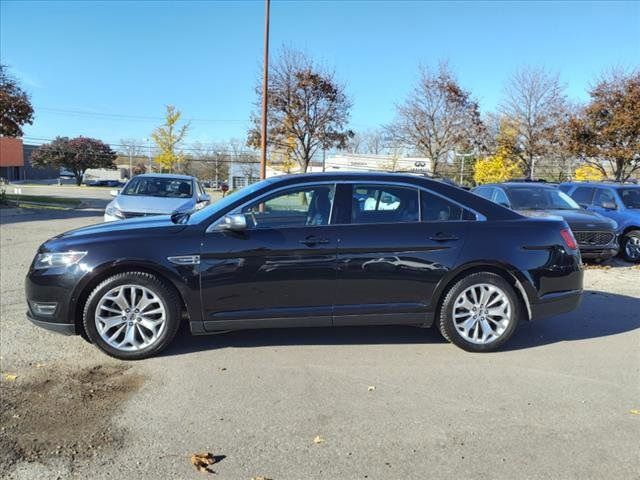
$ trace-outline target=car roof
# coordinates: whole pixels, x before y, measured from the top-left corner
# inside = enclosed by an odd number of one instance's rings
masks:
[[[565,182],[561,185],[581,186],[590,187],[600,187],[623,188],[640,188],[639,184],[630,183],[608,182]]]
[[[136,175],[134,178],[142,177],[143,178],[170,178],[179,179],[192,180],[196,178],[188,175],[177,174],[165,173],[147,173],[145,174]]]
[[[502,183],[497,183],[483,184],[476,187],[474,189],[487,186],[490,187],[504,187],[508,188],[523,187],[535,187],[551,189],[556,189],[557,185],[540,182],[504,182]]]

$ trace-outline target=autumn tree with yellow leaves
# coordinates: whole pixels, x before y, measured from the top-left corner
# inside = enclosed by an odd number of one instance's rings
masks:
[[[171,172],[180,171],[181,165],[185,161],[185,156],[179,149],[188,131],[189,123],[184,124],[178,128],[178,124],[181,118],[181,112],[171,105],[167,105],[166,110],[165,123],[153,131],[151,137],[155,144],[158,152],[154,160],[160,167],[163,172]]]
[[[592,165],[586,164],[577,168],[574,172],[574,180],[579,181],[600,181],[605,178],[601,170]]]
[[[475,165],[474,170],[474,181],[478,184],[501,182],[509,180],[522,175],[522,171],[516,162],[509,159],[508,150],[504,147],[499,147],[497,151],[494,155],[478,160]]]

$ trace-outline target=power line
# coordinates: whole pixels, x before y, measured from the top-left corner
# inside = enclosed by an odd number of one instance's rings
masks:
[[[72,115],[86,117],[102,118],[125,119],[151,121],[162,121],[167,120],[163,117],[159,117],[139,115],[112,113],[90,111],[42,107],[38,107],[35,111],[42,111],[55,114],[59,114]],[[188,122],[203,123],[220,123],[224,122],[245,123],[251,120],[229,119],[209,119],[194,118],[185,120]]]

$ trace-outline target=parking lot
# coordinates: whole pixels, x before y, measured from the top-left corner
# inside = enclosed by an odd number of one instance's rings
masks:
[[[32,326],[25,318],[23,279],[37,247],[51,235],[102,220],[99,198],[86,203],[95,209],[67,210],[1,210],[1,291],[0,348],[2,367],[0,478],[207,478],[188,461],[193,452],[211,452],[216,458],[214,479],[248,479],[255,477],[278,479],[533,478],[638,478],[640,415],[640,269],[619,262],[587,269],[582,306],[575,312],[521,326],[504,351],[488,354],[470,354],[444,342],[436,331],[405,327],[385,327],[248,331],[205,337],[191,337],[186,330],[158,358],[130,363],[110,359],[79,337],[63,337]]]

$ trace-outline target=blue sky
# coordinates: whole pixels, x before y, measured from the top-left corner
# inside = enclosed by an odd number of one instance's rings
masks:
[[[161,120],[165,104],[175,104],[192,123],[188,141],[221,141],[234,137],[244,139],[255,95],[254,86],[261,69],[264,2],[150,2],[18,2],[3,0],[1,4],[0,42],[2,63],[8,64],[30,94],[36,110],[35,124],[25,129],[27,139],[85,135],[116,143],[123,138],[145,138]],[[316,1],[298,2],[273,0],[271,8],[271,38],[272,54],[284,44],[303,50],[334,69],[353,99],[352,129],[363,130],[385,124],[393,118],[394,104],[403,99],[417,78],[419,64],[432,65],[447,59],[465,89],[471,90],[485,112],[497,108],[505,82],[515,69],[527,65],[541,66],[559,73],[572,100],[586,100],[588,87],[594,77],[609,67],[638,67],[640,63],[640,2],[454,2]],[[63,112],[96,112],[100,115]]]

